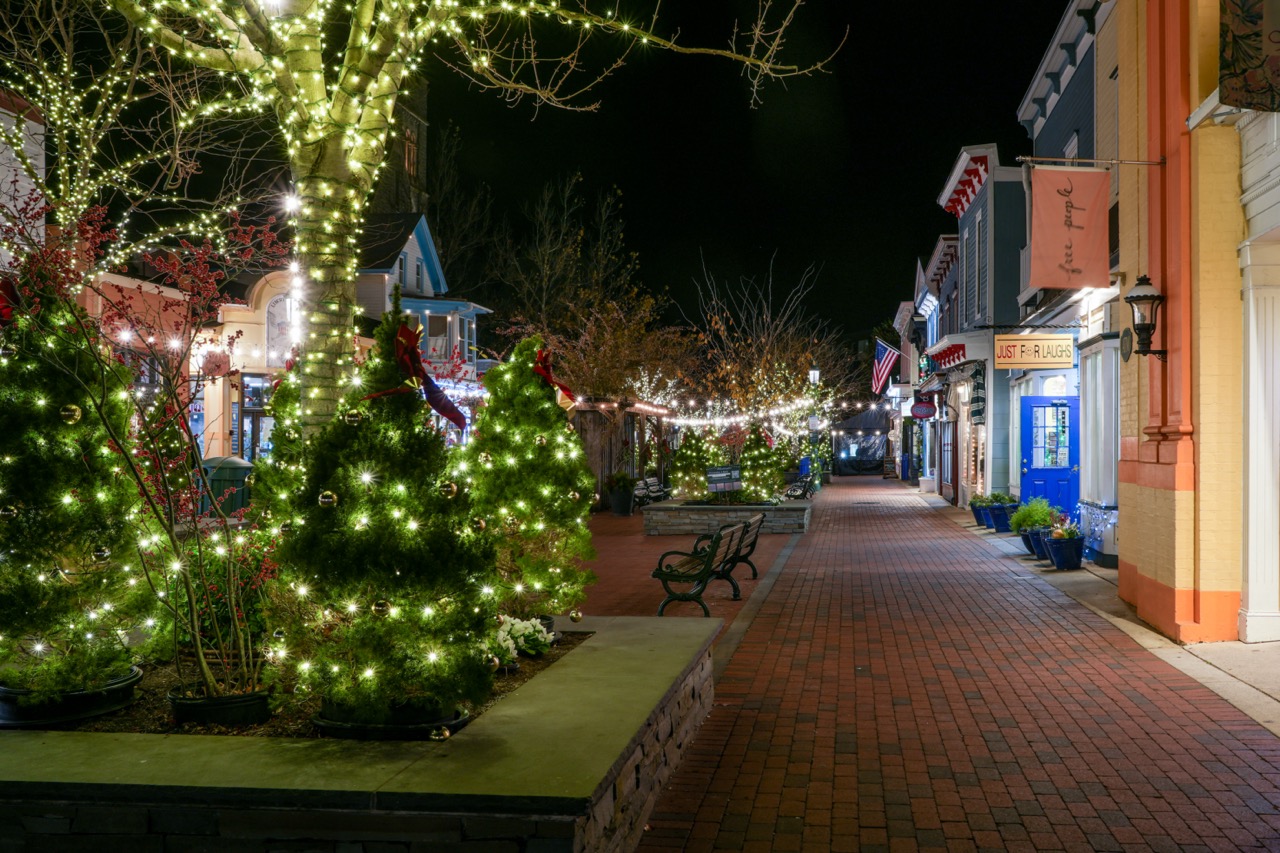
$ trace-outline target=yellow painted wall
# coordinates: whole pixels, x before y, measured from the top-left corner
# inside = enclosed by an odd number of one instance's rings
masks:
[[[1196,458],[1198,507],[1195,576],[1188,585],[1210,590],[1241,590],[1243,423],[1241,338],[1243,326],[1242,283],[1237,248],[1245,235],[1246,225],[1240,199],[1240,139],[1233,127],[1218,127],[1209,122],[1192,132],[1192,185],[1193,369],[1193,422],[1197,425]]]

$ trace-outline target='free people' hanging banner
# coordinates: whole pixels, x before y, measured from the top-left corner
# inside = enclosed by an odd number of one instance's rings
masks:
[[[1280,112],[1280,0],[1221,0],[1219,84],[1219,102],[1224,105],[1261,111]]]
[[[1032,226],[1030,246],[1030,287],[1053,289],[1072,289],[1109,286],[1108,204],[1110,188],[1110,175],[1107,169],[1037,166],[1032,171]]]

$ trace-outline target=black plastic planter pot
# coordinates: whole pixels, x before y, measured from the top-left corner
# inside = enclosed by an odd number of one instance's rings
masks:
[[[71,691],[57,695],[43,702],[28,704],[23,701],[31,695],[31,691],[19,688],[0,687],[0,728],[46,728],[73,723],[112,712],[125,707],[134,701],[134,689],[143,676],[142,670],[135,665],[126,676],[110,681],[97,690]]]
[[[471,720],[469,713],[461,709],[449,712],[436,705],[401,704],[393,707],[377,722],[368,722],[367,716],[350,706],[323,700],[320,711],[311,721],[326,736],[345,739],[372,740],[410,740],[443,739],[465,727]]]
[[[210,697],[195,697],[182,695],[188,692],[197,692],[189,686],[180,685],[171,689],[167,694],[174,721],[179,724],[190,723],[205,725],[241,726],[262,724],[270,719],[270,710],[266,691]]]

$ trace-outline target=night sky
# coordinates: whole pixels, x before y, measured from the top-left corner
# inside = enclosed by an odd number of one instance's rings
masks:
[[[1030,143],[1015,113],[1067,4],[1061,0],[989,0],[985,2],[858,3],[851,0],[810,0],[798,15],[788,46],[796,62],[830,53],[847,27],[849,37],[827,74],[766,87],[763,105],[752,110],[740,69],[728,60],[636,50],[625,67],[593,93],[602,104],[596,113],[569,112],[522,102],[513,108],[448,73],[430,72],[429,121],[438,129],[453,121],[464,133],[463,172],[492,186],[499,209],[512,215],[551,178],[580,170],[590,190],[616,185],[623,191],[628,244],[640,254],[643,280],[691,306],[694,280],[701,278],[702,263],[720,279],[765,278],[773,257],[775,293],[794,286],[808,265],[820,269],[808,306],[856,337],[895,313],[898,302],[912,298],[916,258],[927,259],[939,234],[955,232],[955,219],[935,204],[962,145],[997,142],[1003,164],[1031,151]],[[664,4],[664,23],[682,29],[682,42],[724,45],[733,3],[701,1]]]

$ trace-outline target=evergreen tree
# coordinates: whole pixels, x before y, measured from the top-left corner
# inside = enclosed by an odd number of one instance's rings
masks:
[[[556,404],[556,387],[538,369],[551,373],[543,355],[541,338],[533,337],[520,342],[507,362],[493,368],[485,375],[488,402],[479,412],[470,443],[456,454],[453,477],[467,487],[474,512],[497,531],[502,610],[522,618],[542,613],[561,613],[585,600],[584,588],[596,578],[579,563],[594,556],[587,520],[595,483],[578,435],[570,429],[565,411]]]
[[[23,276],[0,282],[0,682],[45,693],[92,688],[127,673],[132,657],[123,640],[150,601],[128,557],[136,543],[130,534],[141,503],[135,483],[121,476],[121,448],[111,436],[127,436],[133,409],[129,394],[132,377],[125,365],[101,358],[95,350],[104,344],[84,310],[56,293],[61,286],[58,258],[38,253],[27,261]]]
[[[682,437],[680,445],[672,456],[671,477],[673,497],[688,500],[705,499],[708,495],[706,476],[706,468],[725,464],[724,448],[714,441],[707,428],[689,427]]]
[[[741,468],[744,498],[749,501],[768,501],[782,488],[782,472],[777,463],[777,457],[763,428],[758,425],[753,425],[748,428],[748,433],[739,458]]]
[[[280,675],[317,691],[361,722],[380,723],[400,704],[452,711],[458,701],[481,701],[491,686],[491,667],[484,646],[497,626],[493,545],[482,521],[469,510],[466,493],[446,477],[445,439],[431,426],[420,389],[406,383],[400,364],[421,363],[415,334],[402,321],[398,294],[377,331],[375,349],[361,368],[357,387],[347,393],[340,413],[312,439],[300,438],[300,384],[291,372],[277,389],[272,408],[285,429],[270,464],[260,464],[255,476],[258,499],[280,541],[276,554],[285,584],[272,601],[269,616],[281,637],[271,650]]]

